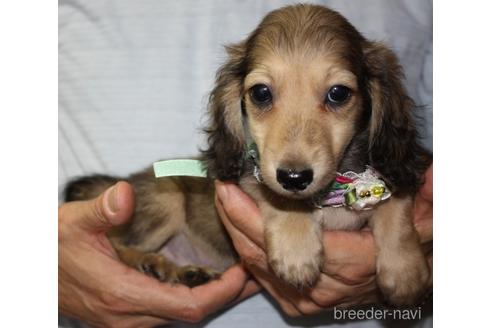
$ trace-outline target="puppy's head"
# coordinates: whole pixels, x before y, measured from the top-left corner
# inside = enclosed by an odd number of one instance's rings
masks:
[[[221,179],[238,179],[242,172],[246,141],[245,127],[257,145],[259,153],[259,164],[265,184],[279,194],[293,198],[307,198],[326,186],[334,177],[356,135],[366,135],[365,144],[358,147],[367,158],[367,164],[375,165],[374,158],[384,157],[385,165],[398,163],[404,158],[397,134],[415,130],[409,113],[411,104],[400,82],[400,69],[394,55],[383,46],[366,41],[347,20],[337,13],[324,7],[309,5],[297,5],[276,10],[267,15],[255,31],[243,42],[227,48],[230,60],[218,71],[216,86],[210,97],[211,124],[207,130],[209,147],[204,153],[211,176]]]

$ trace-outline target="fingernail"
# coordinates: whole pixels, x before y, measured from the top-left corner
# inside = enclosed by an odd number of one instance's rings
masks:
[[[227,184],[225,184],[221,182],[216,182],[216,190],[220,200],[222,201],[226,201],[227,200],[229,191],[228,190]]]
[[[106,192],[104,200],[108,208],[112,214],[115,214],[118,210],[119,209],[118,202],[118,197],[117,184],[113,186]]]

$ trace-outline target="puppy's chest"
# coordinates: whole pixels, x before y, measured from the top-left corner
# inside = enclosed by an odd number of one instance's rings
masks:
[[[361,211],[356,211],[349,209],[345,207],[325,207],[315,210],[314,213],[315,219],[319,221],[322,225],[325,230],[358,230],[362,228],[366,223],[373,213],[373,210]]]

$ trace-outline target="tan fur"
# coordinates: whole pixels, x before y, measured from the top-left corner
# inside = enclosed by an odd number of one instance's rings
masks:
[[[379,206],[372,217],[370,223],[378,249],[377,266],[377,274],[378,284],[387,298],[396,304],[409,304],[419,297],[430,282],[430,272],[412,221],[414,200],[410,197],[400,198],[395,197]]]
[[[265,240],[269,264],[279,277],[296,286],[314,285],[317,281],[323,261],[322,231],[326,229],[360,229],[369,221],[373,229],[378,248],[378,284],[391,302],[397,304],[411,304],[421,295],[430,282],[429,272],[412,223],[411,205],[421,172],[427,162],[423,151],[418,147],[410,114],[411,104],[401,84],[401,73],[395,56],[382,45],[367,41],[338,13],[319,6],[299,5],[284,8],[270,13],[245,41],[227,48],[229,59],[219,70],[209,104],[210,125],[207,129],[209,148],[204,151],[204,160],[212,178],[233,179],[257,202],[265,219]],[[193,286],[215,277],[215,272],[207,268],[191,266],[180,267],[155,252],[175,235],[184,233],[192,244],[207,251],[218,267],[223,269],[238,259],[214,207],[214,189],[212,180],[182,177],[157,179],[148,170],[129,177],[137,196],[137,207],[132,222],[111,232],[111,238],[123,261],[133,267],[164,281],[178,282]],[[370,211],[357,212],[342,208],[315,209],[308,199],[332,181],[337,171],[342,169],[361,170],[370,162],[385,172],[397,188],[393,198]],[[306,189],[294,193],[283,188],[276,178],[276,170],[282,166],[296,169],[313,168],[313,180]],[[259,164],[264,181],[261,185],[253,178],[252,164],[244,161],[244,152],[247,146],[242,120],[247,120],[251,135],[258,147],[260,155]],[[336,109],[324,102],[328,90],[335,85],[344,85],[351,90],[351,97]],[[250,91],[256,84],[266,84],[270,89],[274,99],[266,108],[260,108],[252,101]],[[89,194],[72,187],[74,194]]]
[[[274,106],[266,111],[259,111],[251,102],[250,98],[246,96],[246,105],[251,133],[258,146],[262,159],[260,165],[265,183],[279,194],[288,194],[276,182],[276,169],[285,165],[302,168],[307,165],[313,166],[315,174],[314,181],[301,196],[305,197],[325,186],[327,181],[333,177],[336,171],[336,166],[345,148],[355,132],[353,126],[356,119],[360,112],[360,98],[357,93],[357,82],[354,75],[331,56],[321,57],[306,56],[301,48],[299,53],[293,53],[288,58],[280,58],[274,54],[262,54],[263,61],[259,68],[255,68],[245,77],[245,88],[261,83],[270,85],[276,99]],[[353,89],[353,95],[343,109],[337,112],[331,111],[322,105],[328,87],[337,84],[345,84]]]
[[[215,264],[216,269],[223,270],[235,262],[235,256],[232,247],[223,227],[219,222],[213,202],[214,188],[212,183],[206,179],[182,177],[155,179],[150,169],[132,176],[128,179],[135,189],[137,207],[133,218],[129,224],[112,230],[109,234],[111,240],[121,259],[130,266],[153,276],[162,281],[177,282],[193,286],[203,283],[215,277],[217,273],[214,269],[197,266],[187,266],[179,267],[160,254],[156,253],[169,239],[179,233],[185,234],[189,242],[197,248],[204,250]]]

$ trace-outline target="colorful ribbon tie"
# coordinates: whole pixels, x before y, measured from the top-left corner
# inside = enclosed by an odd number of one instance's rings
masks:
[[[354,210],[370,210],[378,203],[387,199],[391,196],[391,192],[379,175],[372,167],[367,166],[366,170],[360,174],[350,171],[342,174],[338,173],[334,181],[325,189],[316,196],[313,201],[316,207],[322,208],[327,206],[334,207],[346,206]]]

